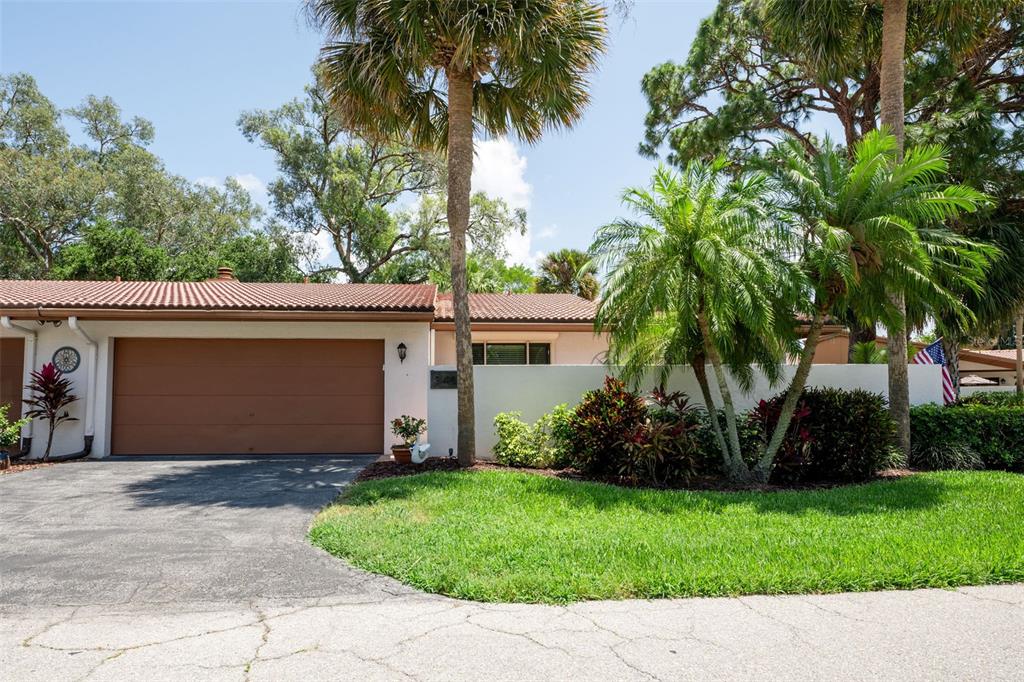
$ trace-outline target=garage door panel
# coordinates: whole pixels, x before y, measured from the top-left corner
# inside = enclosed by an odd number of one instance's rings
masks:
[[[333,424],[344,425],[381,423],[382,396],[367,396],[364,400],[352,401],[341,410],[332,397],[314,396],[247,396],[226,400],[221,396],[132,396],[118,398],[114,407],[119,425],[144,425],[148,424],[181,425],[200,424],[217,425],[262,424],[286,426],[293,425]]]
[[[382,367],[309,367],[274,364],[255,366],[201,366],[183,367],[160,364],[124,368],[115,375],[115,395],[239,396],[257,394],[274,395],[363,396],[370,395],[383,395]]]
[[[378,340],[238,339],[117,339],[115,343],[112,450],[115,454],[380,453],[384,431],[383,406],[383,342]]]
[[[277,364],[285,357],[289,366],[330,367],[366,366],[371,363],[383,367],[383,344],[378,340],[346,340],[341,345],[334,339],[128,339],[121,339],[120,343],[118,364],[124,367],[138,366],[145,367],[152,366],[156,357],[162,363],[177,367],[244,366]],[[302,351],[282,354],[283,346]]]
[[[21,402],[24,378],[23,371],[24,349],[24,340],[20,338],[0,338],[0,405],[6,404],[10,406],[7,417],[13,421],[21,415]]]
[[[156,455],[179,454],[186,455],[217,454],[375,454],[380,452],[382,434],[381,425],[321,425],[305,426],[300,429],[267,425],[232,426],[218,425],[194,425],[183,431],[178,425],[119,425],[112,431],[119,455]]]

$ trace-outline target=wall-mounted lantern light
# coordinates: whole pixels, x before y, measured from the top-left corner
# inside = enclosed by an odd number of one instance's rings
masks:
[[[407,348],[403,341],[403,343],[398,344],[397,349],[398,355],[400,362],[404,362],[407,354]]]

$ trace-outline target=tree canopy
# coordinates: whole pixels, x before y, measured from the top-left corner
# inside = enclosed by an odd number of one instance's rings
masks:
[[[43,278],[48,277],[201,279],[215,275],[216,267],[235,260],[240,278],[299,278],[303,246],[277,229],[266,229],[261,223],[264,213],[241,185],[229,177],[221,188],[200,184],[168,172],[162,161],[147,148],[156,134],[151,123],[139,117],[126,118],[111,98],[89,96],[78,106],[63,112],[41,93],[33,78],[26,74],[0,75],[0,278]],[[73,145],[64,124],[65,118],[79,125],[86,142]]]

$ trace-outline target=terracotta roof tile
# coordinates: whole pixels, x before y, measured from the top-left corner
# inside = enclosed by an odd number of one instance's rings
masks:
[[[472,321],[509,322],[591,322],[595,319],[597,303],[569,294],[470,294],[470,316]],[[454,320],[451,294],[438,294],[436,308],[435,319],[441,321],[450,321]]]
[[[1016,359],[1016,349],[1002,349],[980,350],[970,349],[972,352],[1002,358]]]
[[[0,280],[0,308],[82,308],[115,309],[331,311],[433,311],[436,288],[431,285],[250,283],[218,280],[194,282]]]

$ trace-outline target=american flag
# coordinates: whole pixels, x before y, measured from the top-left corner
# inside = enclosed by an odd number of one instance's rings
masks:
[[[943,389],[943,395],[945,404],[950,404],[956,400],[956,393],[951,376],[947,368],[947,363],[945,354],[940,339],[929,345],[921,349],[913,358],[914,364],[936,364],[941,365]]]

